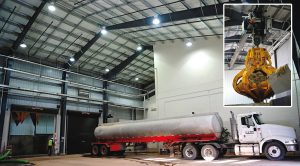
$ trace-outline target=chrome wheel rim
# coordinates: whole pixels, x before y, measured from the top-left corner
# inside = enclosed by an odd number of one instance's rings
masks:
[[[185,155],[189,158],[193,157],[193,155],[194,153],[192,148],[188,148],[185,152]]]
[[[208,148],[206,148],[205,150],[204,148],[204,152],[205,156],[210,157],[214,154],[213,153],[212,149]]]
[[[275,158],[280,156],[281,152],[280,148],[279,148],[276,146],[270,146],[268,149],[268,153],[270,156]]]

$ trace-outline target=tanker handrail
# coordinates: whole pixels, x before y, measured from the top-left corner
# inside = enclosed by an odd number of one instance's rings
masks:
[[[216,115],[216,116],[220,123],[221,121],[221,125],[223,125],[222,119],[221,118],[218,113],[219,112],[212,112],[208,113],[199,113],[190,115],[178,116],[173,117],[169,117],[154,119],[146,119],[136,120],[128,121],[118,122],[108,123],[104,123],[97,126],[109,126],[117,124],[125,124],[141,122],[156,121],[172,119],[176,119],[192,117],[198,117],[210,115]]]

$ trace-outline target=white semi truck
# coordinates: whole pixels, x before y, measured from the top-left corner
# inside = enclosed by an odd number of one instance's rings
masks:
[[[105,124],[98,126],[94,132],[97,141],[92,143],[92,154],[105,156],[114,153],[123,154],[128,144],[132,143],[163,142],[170,146],[181,145],[182,156],[186,159],[193,160],[200,156],[207,160],[213,160],[224,155],[228,149],[233,149],[236,155],[243,156],[257,156],[263,154],[270,160],[282,160],[285,156],[287,152],[294,152],[298,150],[298,144],[295,129],[286,126],[271,124],[263,124],[260,119],[261,114],[255,112],[236,115],[236,118],[231,111],[232,116],[230,120],[231,124],[231,133],[233,141],[224,142],[222,131],[224,131],[222,119],[217,113],[211,114],[204,114],[164,119],[150,120],[143,120],[131,122],[124,122]]]

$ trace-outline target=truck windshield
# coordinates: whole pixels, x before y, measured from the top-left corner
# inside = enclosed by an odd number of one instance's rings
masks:
[[[253,117],[255,121],[258,125],[264,124],[264,122],[263,124],[260,118],[260,115],[258,114],[253,114]]]

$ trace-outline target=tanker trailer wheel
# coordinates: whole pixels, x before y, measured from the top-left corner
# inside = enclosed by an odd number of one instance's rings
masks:
[[[92,148],[92,155],[94,156],[98,156],[99,154],[99,146],[97,145],[93,145]]]
[[[284,159],[286,153],[286,149],[285,148],[281,143],[277,142],[271,142],[267,144],[264,149],[264,153],[269,160],[280,160]]]
[[[201,155],[203,158],[204,159],[207,161],[212,161],[216,159],[219,155],[219,150],[213,146],[211,145],[204,145],[201,149]]]
[[[109,148],[105,145],[101,145],[99,149],[100,154],[101,156],[105,156],[109,155]]]
[[[184,159],[190,160],[194,160],[198,157],[199,153],[199,152],[198,148],[194,145],[191,145],[189,144],[184,147],[182,152]]]

